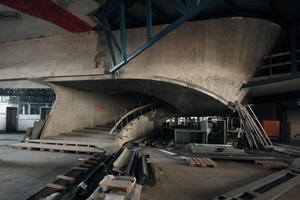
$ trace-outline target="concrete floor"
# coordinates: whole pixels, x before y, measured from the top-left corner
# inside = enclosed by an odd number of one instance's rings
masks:
[[[261,166],[257,165],[252,161],[239,162],[235,161],[213,160],[218,164],[217,168],[210,168],[190,167],[186,161],[178,161],[157,153],[157,149],[148,149],[144,151],[150,154],[151,161],[159,163],[163,170],[163,177],[162,181],[157,183],[153,188],[143,188],[141,199],[145,200],[156,199],[173,199],[206,200],[210,200],[217,196],[241,186],[266,176],[275,172],[266,170]]]
[[[28,198],[43,188],[49,183],[51,183],[56,180],[56,176],[60,174],[65,174],[71,170],[73,166],[78,166],[78,158],[84,158],[88,156],[81,154],[75,154],[57,153],[11,149],[8,144],[19,143],[23,138],[25,133],[0,133],[0,200],[23,200]]]
[[[236,161],[214,160],[218,164],[218,168],[210,168],[190,167],[186,161],[178,161],[160,154],[155,148],[146,148],[142,151],[150,155],[151,161],[159,164],[163,171],[162,180],[153,187],[143,187],[141,197],[142,200],[158,200],[162,199],[167,200],[181,199],[210,200],[217,196],[241,186],[276,172],[277,171],[269,171],[251,161],[246,161],[240,162]],[[46,184],[53,182],[58,174],[64,174],[70,171],[72,167],[78,165],[78,158],[84,158],[88,155],[82,154],[54,153],[13,149],[9,148],[9,144],[21,142],[24,134],[6,134],[0,133],[0,200],[20,200],[26,199],[45,187]]]

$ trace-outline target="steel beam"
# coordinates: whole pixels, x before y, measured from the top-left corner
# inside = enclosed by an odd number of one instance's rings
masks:
[[[286,76],[277,78],[272,78],[264,80],[249,82],[245,84],[246,83],[243,83],[240,89],[240,90],[244,88],[248,88],[252,87],[259,86],[267,84],[275,83],[278,82],[291,80],[300,78],[300,75],[299,74],[295,74],[295,75]]]
[[[166,23],[170,23],[174,20],[164,12],[157,6],[153,3],[155,2],[152,2],[151,7],[152,12],[154,13],[158,16],[162,18]],[[149,1],[147,0],[139,0],[139,2],[143,4],[146,8],[146,1]]]
[[[169,0],[171,4],[181,12],[182,16],[180,17],[160,32],[154,36],[152,36],[152,0],[146,0],[147,18],[147,41],[133,52],[133,53],[127,56],[126,45],[126,9],[129,7],[125,7],[126,0],[120,0],[109,10],[105,10],[106,6],[105,4],[95,13],[95,17],[102,23],[105,34],[106,39],[108,48],[110,54],[112,67],[111,66],[110,73],[115,74],[115,72],[121,68],[138,55],[172,31],[211,5],[211,4],[217,0],[186,0],[185,4],[178,0]],[[109,23],[107,19],[112,14],[116,12],[118,9],[120,13],[120,31],[121,45],[117,44],[116,40],[111,30]],[[119,61],[117,61],[115,53],[116,51],[119,55]]]

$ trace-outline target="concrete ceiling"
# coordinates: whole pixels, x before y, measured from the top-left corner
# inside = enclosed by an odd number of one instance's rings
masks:
[[[149,80],[138,80],[140,79],[129,80],[123,79],[113,80],[92,80],[70,81],[48,81],[51,83],[63,86],[95,93],[105,94],[112,95],[116,95],[122,93],[137,93],[147,95],[151,98],[159,99],[173,106],[176,110],[177,115],[184,116],[186,115],[191,116],[209,116],[216,115],[223,116],[230,115],[233,113],[226,104],[225,100],[215,95],[214,97],[206,94],[202,92],[197,91],[197,88],[190,88],[176,84],[165,82]]]
[[[9,42],[50,36],[66,34],[72,32],[86,32],[91,30],[99,23],[88,14],[101,6],[105,0],[101,1],[85,0],[56,0],[55,2],[51,0],[45,0],[41,1],[37,0],[0,0],[0,15],[7,12],[6,17],[0,17],[0,43],[4,43]],[[7,15],[11,15],[14,13],[18,13],[18,17],[15,18],[11,17],[7,17]],[[63,4],[65,2],[65,7],[62,7],[58,4]]]
[[[107,1],[105,0],[5,0],[0,0],[0,44],[2,43],[35,38],[66,34],[72,32],[84,32],[92,30],[98,30],[101,25],[92,15],[97,10]],[[253,0],[249,1],[241,0],[217,0],[214,4],[190,20],[202,20],[221,17],[240,16],[261,18],[272,21],[279,24],[285,29],[287,34],[283,36],[274,50],[276,52],[286,51],[290,46],[290,39],[288,33],[290,26],[294,25],[297,30],[297,34],[299,34],[300,12],[300,0]],[[173,7],[168,1],[152,0],[153,7],[155,7],[155,12],[153,9],[153,16],[154,24],[163,24],[170,23],[180,16],[180,12]],[[128,27],[138,27],[145,26],[145,0],[126,0],[127,5],[126,16],[129,16],[126,22]],[[249,95],[257,96],[280,93],[287,91],[297,91],[300,89],[294,85],[300,85],[298,80],[282,82],[256,87],[250,89]],[[118,16],[115,16],[110,22],[113,28],[117,30],[118,24]],[[109,6],[113,6],[116,0],[109,0]],[[298,39],[296,48],[300,48],[300,42]]]

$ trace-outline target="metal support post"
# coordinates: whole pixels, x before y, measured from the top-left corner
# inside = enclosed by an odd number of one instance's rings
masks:
[[[291,74],[292,76],[297,74],[297,62],[296,47],[297,49],[296,44],[297,46],[296,41],[297,43],[296,38],[296,31],[295,26],[292,26],[291,29]]]

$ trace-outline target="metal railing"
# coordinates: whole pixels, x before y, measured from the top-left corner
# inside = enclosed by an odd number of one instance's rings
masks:
[[[133,110],[132,110],[128,112],[127,113],[127,109],[125,109],[125,114],[117,121],[112,129],[111,128],[110,134],[112,134],[115,130],[117,133],[117,127],[120,126],[121,126],[122,130],[132,119],[134,119],[152,110],[153,112],[154,108],[154,107],[158,106],[163,103],[160,101],[158,102],[152,103],[145,105],[141,106],[140,101],[139,103],[139,107],[135,108],[133,103]],[[126,123],[125,125],[124,123],[124,119]]]

